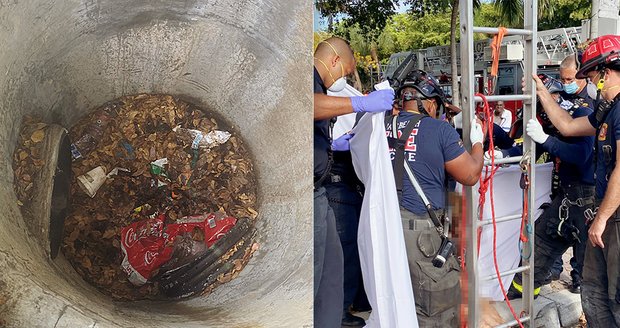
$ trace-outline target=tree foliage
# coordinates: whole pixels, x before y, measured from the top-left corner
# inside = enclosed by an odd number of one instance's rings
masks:
[[[555,8],[553,17],[547,17],[540,20],[538,26],[539,30],[543,30],[566,27],[580,26],[582,20],[591,18],[591,8],[592,2],[589,0],[554,0],[553,5]]]

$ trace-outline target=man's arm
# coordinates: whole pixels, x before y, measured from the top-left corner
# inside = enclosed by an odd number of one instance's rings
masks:
[[[553,98],[540,79],[536,75],[532,75],[536,86],[536,90],[539,100],[552,123],[564,136],[595,136],[596,130],[590,123],[587,117],[581,117],[574,119],[571,116],[568,112],[560,107]]]
[[[314,120],[323,120],[349,113],[356,112],[381,112],[391,110],[394,98],[394,91],[391,89],[373,91],[366,96],[342,97],[330,96],[319,93],[314,93]]]
[[[351,98],[345,97],[330,96],[320,93],[314,93],[314,120],[323,120],[353,112],[353,108],[351,102]]]
[[[599,246],[604,249],[604,245],[602,239],[602,235],[605,229],[607,222],[620,205],[620,169],[616,165],[609,179],[607,188],[602,202],[600,205],[594,220],[588,231],[589,239],[594,247]],[[620,152],[617,152],[616,157],[616,163],[620,162]],[[620,147],[620,140],[616,140],[616,147]]]
[[[555,137],[551,136],[541,146],[552,155],[557,157],[564,162],[574,164],[583,167],[592,154],[593,150],[594,141],[592,137],[580,137],[572,143],[562,141]]]
[[[447,162],[445,164],[446,171],[458,182],[464,185],[471,186],[475,185],[479,180],[484,162],[483,155],[483,150],[482,143],[477,143],[473,145],[471,153],[465,152],[454,159]]]

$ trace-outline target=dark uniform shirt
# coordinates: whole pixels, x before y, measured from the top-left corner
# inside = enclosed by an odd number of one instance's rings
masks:
[[[465,152],[462,141],[454,128],[444,121],[437,120],[429,117],[425,117],[417,123],[405,145],[405,158],[409,163],[426,196],[434,209],[441,209],[445,207],[445,181],[446,177],[445,163],[456,158]],[[426,214],[426,209],[420,197],[409,180],[407,174],[403,174],[402,206],[414,214]],[[401,132],[414,115],[408,112],[401,112],[398,117],[397,129]],[[387,137],[392,136],[392,123],[388,122],[386,129]],[[392,160],[394,160],[395,149],[391,148],[390,151]]]
[[[329,158],[328,154],[330,150],[330,119],[323,120],[314,120],[314,179],[316,180],[320,178],[325,172],[327,170]],[[314,93],[321,93],[326,94],[327,90],[318,72],[315,67],[314,72]]]
[[[594,138],[589,136],[579,137],[564,137],[558,133],[549,137],[542,146],[549,154],[560,159],[558,174],[561,182],[566,183],[578,182],[589,185],[594,185],[594,180],[593,155]],[[589,115],[593,113],[593,101],[589,96],[585,87],[582,91],[572,95],[561,92],[560,94],[562,98],[573,103],[572,113],[572,117],[576,118]]]
[[[604,197],[608,184],[608,180],[615,166],[616,152],[616,141],[620,139],[620,101],[616,101],[601,126],[596,137],[597,146],[596,185],[596,195],[599,200]],[[593,127],[597,128],[596,119],[596,111],[588,116],[589,121]]]

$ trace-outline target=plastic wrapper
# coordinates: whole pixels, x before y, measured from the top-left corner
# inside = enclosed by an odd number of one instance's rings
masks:
[[[110,110],[106,109],[97,114],[94,121],[89,126],[86,130],[87,132],[71,145],[71,150],[73,161],[87,155],[95,149],[102,138],[105,129],[113,116]]]
[[[211,213],[202,215],[180,218],[177,223],[165,224],[165,215],[161,214],[151,219],[135,222],[121,229],[121,248],[124,257],[121,265],[123,270],[129,275],[128,279],[132,283],[139,286],[145,284],[159,269],[163,265],[170,261],[172,262],[165,267],[169,269],[174,268],[174,263],[181,263],[195,255],[204,252],[227,233],[237,222],[236,218],[226,216],[221,213]]]
[[[197,149],[201,148],[205,149],[209,149],[221,144],[225,143],[229,139],[231,135],[229,132],[217,130],[211,131],[207,133],[198,130],[182,128],[178,126],[173,129],[173,130],[177,135],[178,140],[185,145],[191,145],[191,149]]]

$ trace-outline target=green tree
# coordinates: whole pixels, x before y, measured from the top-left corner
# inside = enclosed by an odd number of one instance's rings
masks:
[[[445,11],[446,9],[450,10],[450,39],[451,61],[452,89],[452,101],[457,107],[460,106],[460,95],[458,81],[457,51],[456,47],[457,39],[457,31],[459,31],[457,20],[459,11],[459,0],[405,0],[405,4],[409,4],[411,12],[418,15],[423,15],[429,12],[438,12]],[[480,6],[480,0],[472,0],[475,8]]]
[[[493,2],[500,16],[501,26],[508,26],[523,27],[523,0],[494,0]],[[539,21],[553,19],[556,9],[556,4],[557,0],[541,0],[537,1],[538,7],[538,17]]]
[[[370,46],[370,51],[373,58],[376,62],[379,62],[377,47],[377,40],[387,21],[391,16],[395,14],[395,9],[398,4],[399,0],[366,0],[362,1],[346,0],[315,0],[315,5],[322,15],[330,14],[328,15],[343,14],[342,22],[347,26],[358,26]]]
[[[545,30],[564,27],[580,26],[582,20],[590,18],[592,1],[588,0],[554,0],[553,5],[555,9],[553,17],[545,17],[540,19],[538,26],[539,30]]]

